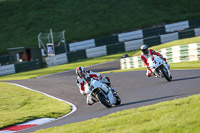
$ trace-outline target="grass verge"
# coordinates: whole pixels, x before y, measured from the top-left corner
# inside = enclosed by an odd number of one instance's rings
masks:
[[[1,82],[0,83],[0,111],[0,119],[1,117],[0,124],[0,128],[6,127],[10,125],[13,125],[25,122],[31,120],[39,118],[45,118],[43,117],[50,118],[57,118],[66,114],[70,112],[71,110],[71,106],[66,103],[48,97],[44,95],[37,92],[35,92],[13,85]]]
[[[40,130],[39,130],[34,133],[47,133],[45,132],[52,133],[56,132],[63,133],[86,133],[90,132],[97,133],[107,132],[111,133],[115,133],[120,131],[120,133],[158,133],[195,133],[200,132],[200,95],[194,95],[189,97],[171,101],[164,102],[148,106],[132,109],[122,111],[115,113],[99,118],[97,118],[81,122],[69,124],[67,125]]]
[[[140,54],[140,50],[136,50],[138,51],[134,51],[124,52],[116,54],[99,57],[91,59],[86,59],[71,63],[69,63],[57,66],[47,68],[36,70],[19,73],[13,74],[12,75],[0,76],[0,81],[16,80],[29,79],[34,78],[40,76],[46,75],[54,73],[61,72],[74,69],[79,66],[83,66],[84,67],[92,65],[109,61],[120,59],[121,56],[126,53],[127,54],[129,54],[129,56],[135,56]],[[193,43],[200,43],[200,37],[192,37],[194,38],[190,38],[178,40],[170,42],[152,47],[151,48],[155,50],[159,50],[160,49],[169,47],[173,46],[182,45]],[[193,68],[193,66],[189,66],[188,64],[187,70],[189,68]]]

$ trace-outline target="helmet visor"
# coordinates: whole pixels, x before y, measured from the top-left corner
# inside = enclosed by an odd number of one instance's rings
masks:
[[[82,78],[83,76],[84,78],[84,72],[78,72],[78,76]]]
[[[142,51],[144,54],[148,54],[148,49],[142,49]]]

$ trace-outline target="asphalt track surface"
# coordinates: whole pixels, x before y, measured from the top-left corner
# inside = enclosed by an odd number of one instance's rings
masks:
[[[38,126],[27,129],[19,132],[23,133],[32,132],[41,129],[68,124],[71,123],[78,122],[107,115],[115,112],[120,111],[127,109],[140,107],[157,103],[161,102],[189,96],[195,94],[200,94],[200,69],[195,70],[172,70],[173,81],[169,82],[163,79],[152,77],[149,78],[145,76],[146,71],[131,71],[127,72],[113,73],[103,74],[103,76],[110,76],[112,84],[116,89],[122,101],[121,105],[110,108],[105,107],[99,103],[89,106],[86,103],[86,97],[81,95],[78,88],[75,83],[76,78],[75,71],[71,71],[48,76],[35,79],[22,80],[18,81],[12,81],[12,83],[16,83],[48,94],[67,101],[73,103],[77,107],[77,111],[70,115],[66,117],[53,122]],[[119,69],[119,60],[111,62],[93,66],[86,68],[97,72],[108,70]]]

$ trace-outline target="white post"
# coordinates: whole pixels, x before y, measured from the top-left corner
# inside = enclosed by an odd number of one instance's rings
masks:
[[[65,53],[67,53],[67,48],[65,38],[65,29],[63,32],[63,40],[61,41],[64,41]]]
[[[38,36],[38,38],[39,48],[41,48],[40,41],[40,39],[41,31]]]
[[[54,53],[55,56],[55,49],[54,45],[53,34],[52,29],[50,29],[50,32],[52,41]]]
[[[51,39],[52,39],[52,43],[54,46],[53,36],[52,29],[50,29]]]

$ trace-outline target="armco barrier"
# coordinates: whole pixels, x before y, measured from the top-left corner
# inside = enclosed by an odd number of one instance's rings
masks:
[[[137,30],[139,31],[134,31],[120,34],[118,34],[119,42],[122,42],[136,39],[143,38],[143,35],[142,30]]]
[[[171,41],[178,40],[178,32],[174,32],[176,33],[172,33],[163,35],[160,36],[161,39],[161,43],[166,43]]]
[[[101,56],[107,55],[107,53],[106,46],[102,46],[98,47],[86,49],[86,52],[87,58],[91,58]]]
[[[162,43],[161,42],[160,36],[152,36],[154,37],[144,38],[144,44],[148,44],[146,45],[151,46],[157,45]]]
[[[163,35],[155,36],[137,40],[127,41],[119,43],[112,44],[96,47],[85,49],[69,52],[67,54],[67,58],[68,62],[77,61],[75,60],[90,58],[98,57],[100,56],[114,54],[120,52],[130,51],[133,50],[137,50],[139,49],[141,45],[146,44],[149,46],[153,46],[168,42],[180,39],[181,38],[194,37],[192,36],[200,35],[200,29],[198,28],[199,29],[194,29],[185,31],[181,31],[172,33],[170,33]],[[105,37],[104,39],[106,40]]]
[[[93,47],[95,47],[95,41],[96,40],[92,39],[90,40],[89,40],[78,42],[73,43],[69,44],[70,51],[74,51],[78,50],[85,49]]]
[[[200,43],[194,43],[192,44],[184,45],[169,47],[171,48],[165,48],[158,51],[159,52],[166,58],[168,63],[174,63],[186,61],[195,61],[200,60]],[[121,70],[122,69],[127,69],[143,67],[142,62],[139,55],[134,57],[129,57],[120,59]]]
[[[0,77],[2,75],[6,75],[15,73],[15,68],[14,64],[9,65],[1,66],[0,67]]]
[[[54,58],[50,62],[50,59],[46,59],[48,60],[47,62],[48,66],[57,65],[69,62],[72,62],[81,59],[91,58],[105,55],[114,54],[114,53],[139,49],[141,45],[146,44],[150,46],[152,46],[172,41],[184,38],[192,37],[196,36],[200,36],[200,19],[193,19],[195,20],[184,21],[163,26],[159,26],[151,28],[123,33],[116,35],[93,39],[79,42],[71,43],[67,46],[68,53],[64,53],[65,51],[65,47],[61,46],[56,48],[57,53],[55,54],[59,55],[63,53],[67,56],[62,57],[63,59],[60,58],[59,60]],[[21,64],[14,64],[15,72],[19,72],[37,69],[43,67],[40,62],[31,62],[33,63],[29,63]],[[196,55],[192,55],[190,52],[190,57],[187,58],[190,60],[194,59],[193,57],[197,58]],[[168,51],[172,51],[172,47],[165,50]],[[165,54],[169,57],[173,55],[170,54]],[[0,75],[5,75],[8,73],[1,73]],[[134,65],[138,67],[138,62]],[[173,31],[174,33],[167,33]],[[195,29],[190,29],[192,28],[197,28]],[[190,30],[186,30],[184,29],[189,29]],[[189,46],[189,48],[191,47],[193,46]],[[139,66],[141,66],[140,62]],[[136,60],[137,58],[133,59]],[[109,46],[106,45],[111,45]],[[100,48],[97,47],[102,47]],[[7,63],[2,63],[5,64]]]
[[[124,52],[125,50],[124,43],[120,43],[116,44],[110,45],[105,46],[107,47],[107,54],[109,55],[110,54],[114,54],[120,52]]]
[[[189,20],[189,26],[191,29],[194,28],[200,27],[200,18],[197,19]]]
[[[76,61],[82,59],[86,59],[87,58],[86,54],[86,50],[84,49],[82,50],[80,50],[72,52],[68,52],[67,54],[68,62],[71,62]]]
[[[195,36],[200,36],[200,28],[196,28],[195,30],[194,28]]]
[[[125,51],[137,50],[141,47],[140,46],[144,44],[144,40],[142,39],[138,40],[129,41],[125,42]]]
[[[189,27],[189,21],[184,21],[182,22],[174,23],[165,25],[166,32],[168,33],[169,32],[173,32],[182,30],[190,28]]]
[[[179,34],[179,39],[181,39],[193,37],[195,36],[195,31],[193,30],[188,30],[186,31],[180,31]]]
[[[118,40],[118,36],[114,35],[115,36],[111,36],[103,37],[95,39],[95,45],[96,47],[101,46],[114,44],[120,42]]]
[[[121,42],[124,42],[139,39],[143,39],[147,37],[159,36],[162,35],[174,32],[179,32],[185,30],[191,29],[198,28],[200,27],[200,19],[195,19],[193,20],[185,21],[169,24],[168,24],[161,26],[156,26],[149,28],[145,28],[147,29],[133,31],[122,33],[115,35],[98,38],[84,41],[71,43],[68,45],[69,49],[69,51],[73,51],[85,49],[95,47],[114,44]],[[188,33],[181,32],[180,35],[181,39],[182,38],[189,36],[184,34],[190,34],[191,38],[193,35],[193,33],[192,32]]]
[[[155,27],[146,29],[143,30],[143,37],[145,38],[146,37],[155,36],[163,34],[166,34],[165,30],[165,26],[157,26],[159,27]]]
[[[50,57],[46,57],[45,59],[48,67],[53,66],[54,66],[67,63],[68,62],[66,53],[64,53],[62,54],[57,55]]]
[[[199,28],[191,30],[176,32],[158,36],[150,37],[142,39],[137,40],[127,41],[123,43],[119,43],[107,45],[96,47],[65,53],[56,55],[55,57],[47,57],[46,60],[48,67],[63,64],[70,62],[76,61],[81,59],[92,58],[106,55],[113,54],[120,52],[130,51],[133,50],[138,50],[142,44],[147,44],[150,46],[152,46],[179,39],[181,38],[185,38],[188,36],[190,37],[194,35],[195,36],[200,36],[200,28]],[[42,67],[40,62],[29,62],[23,63],[23,62],[18,64],[14,64],[15,72],[13,71],[9,73],[1,73],[1,75],[6,75],[11,73],[20,72],[37,69]],[[164,49],[160,52],[167,57],[168,57],[168,63],[176,61],[174,60],[184,60],[182,59],[188,60],[192,60],[197,58],[196,56],[191,53],[189,54],[190,56],[186,58],[186,57],[181,56],[181,59],[178,58],[176,59],[174,54],[172,57],[172,51],[177,48],[175,47],[174,49],[170,48]],[[137,63],[139,62],[129,65],[131,69],[132,68],[140,67],[142,65],[141,62]],[[134,60],[130,59],[128,59],[123,63],[125,64],[128,62],[134,62],[139,58],[134,58]],[[196,46],[190,46],[190,45],[187,47],[192,48]],[[184,51],[181,45],[181,51]],[[183,52],[179,53],[182,54]]]

